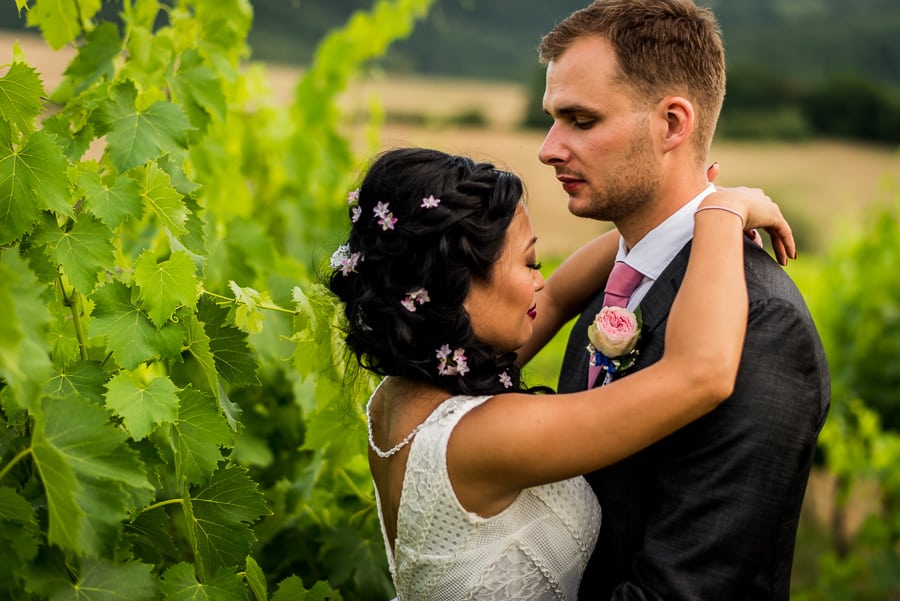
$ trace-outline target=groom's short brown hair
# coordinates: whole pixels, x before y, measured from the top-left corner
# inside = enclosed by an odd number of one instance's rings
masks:
[[[595,0],[592,4],[571,14],[543,38],[539,49],[541,62],[546,64],[559,58],[577,38],[595,36],[610,41],[616,54],[622,79],[633,91],[637,102],[654,103],[671,94],[682,95],[692,101],[697,116],[696,141],[703,153],[708,151],[725,95],[725,69],[724,50],[718,21],[710,10],[699,7],[691,0]]]

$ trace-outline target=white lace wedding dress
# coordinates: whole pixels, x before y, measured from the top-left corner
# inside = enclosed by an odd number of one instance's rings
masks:
[[[588,484],[580,477],[524,490],[509,507],[493,517],[483,518],[464,509],[455,495],[448,477],[446,453],[450,433],[467,412],[487,401],[489,397],[456,396],[444,401],[426,420],[411,442],[398,512],[397,533],[393,556],[384,530],[380,499],[378,506],[389,564],[399,601],[574,601],[585,566],[595,544],[600,524],[600,508]]]

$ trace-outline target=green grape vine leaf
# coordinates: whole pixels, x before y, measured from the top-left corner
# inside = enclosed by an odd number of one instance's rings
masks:
[[[257,484],[250,479],[243,468],[232,466],[221,468],[215,472],[207,484],[191,490],[191,496],[185,502],[185,512],[193,546],[198,574],[202,579],[208,578],[220,568],[241,563],[250,551],[255,538],[249,524],[269,513],[263,497],[258,490]]]
[[[188,229],[185,225],[189,212],[183,200],[183,195],[174,188],[170,176],[156,164],[152,164],[144,170],[144,177],[142,183],[143,188],[142,195],[146,203],[151,207],[165,227],[169,229],[173,234],[180,235],[188,233]]]
[[[41,80],[35,69],[22,62],[13,62],[6,74],[0,80],[0,118],[6,121],[19,131],[27,134],[34,130],[36,118],[40,115],[43,110],[42,98],[44,91]]]
[[[97,111],[96,122],[99,132],[107,134],[107,142],[110,159],[120,172],[144,165],[166,154],[180,155],[187,149],[187,133],[192,127],[182,109],[174,104],[159,101],[142,111],[136,108],[137,91],[131,82],[119,84],[110,90],[110,101],[103,104]]]
[[[106,406],[123,419],[124,426],[135,440],[142,440],[161,424],[174,422],[178,412],[178,403],[177,388],[168,377],[163,376],[154,378],[149,382],[145,382],[142,374],[136,373],[121,372],[110,380],[107,384]]]
[[[21,587],[26,568],[37,555],[41,539],[41,531],[37,522],[34,509],[28,501],[11,488],[0,487],[0,538],[4,543],[0,548],[0,591]]]
[[[183,328],[178,324],[169,323],[158,330],[143,311],[132,302],[132,290],[122,282],[113,281],[95,290],[91,297],[95,304],[90,330],[91,336],[105,336],[107,341],[107,346],[121,366],[127,369],[135,369],[141,362],[160,357],[170,357],[179,355],[184,335]]]
[[[102,79],[112,79],[115,74],[115,66],[114,61],[121,51],[122,45],[116,25],[109,22],[104,22],[85,34],[85,43],[80,46],[77,54],[65,71],[64,75],[71,80],[78,82],[74,89],[76,94],[81,92],[88,88],[96,81]]]
[[[47,332],[51,316],[40,295],[41,287],[23,259],[12,252],[2,252],[0,256],[0,281],[5,282],[0,288],[0,303],[4,308],[4,319],[0,320],[0,377],[7,382],[9,396],[20,408],[36,409],[45,381],[52,376],[53,370],[48,354]]]
[[[311,589],[306,589],[301,579],[296,576],[291,576],[281,581],[278,585],[276,592],[272,597],[272,601],[340,601],[344,598],[338,592],[334,591],[328,583],[322,581],[315,583]]]
[[[83,31],[84,24],[90,20],[100,9],[102,0],[39,0],[29,9],[27,22],[28,26],[39,26],[44,37],[54,49],[59,49],[71,42]]]
[[[152,565],[132,561],[128,562],[116,563],[101,559],[83,561],[77,582],[71,584],[65,592],[58,592],[53,599],[71,599],[75,601],[114,601],[118,600],[139,601],[156,601],[158,597],[158,584],[152,573]]]
[[[102,221],[111,229],[116,228],[128,219],[140,219],[143,209],[140,185],[132,179],[126,176],[117,176],[110,182],[106,182],[98,173],[90,171],[83,171],[77,178],[78,191],[81,197],[85,199],[85,208]]]
[[[192,259],[186,252],[173,252],[166,260],[158,261],[153,252],[145,252],[140,255],[135,263],[134,278],[140,290],[140,297],[152,322],[158,327],[168,322],[178,307],[183,306],[195,309],[199,292],[199,284],[195,275],[196,267]]]
[[[104,410],[77,397],[70,397],[65,399],[44,399],[42,410],[35,419],[35,430],[32,443],[32,452],[46,490],[49,515],[49,540],[64,549],[98,553],[96,546],[108,541],[96,541],[88,546],[84,534],[90,532],[88,516],[101,523],[110,519],[103,504],[86,506],[80,502],[82,492],[87,489],[89,497],[95,500],[100,492],[96,483],[119,484],[136,489],[152,490],[137,455],[125,445],[126,436],[122,431],[109,425],[109,414]],[[77,421],[70,418],[73,413],[78,415]],[[125,517],[123,510],[122,515],[112,516],[121,519]]]
[[[223,457],[220,449],[233,446],[234,437],[224,417],[219,411],[214,399],[200,391],[188,388],[177,393],[181,401],[177,417],[171,427],[170,437],[174,449],[176,481],[186,481],[190,484],[199,484],[206,481],[213,473]]]
[[[245,577],[252,593],[256,601],[268,601],[268,590],[265,575],[258,563],[251,555],[246,558],[245,571]]]
[[[193,565],[185,563],[180,563],[168,569],[163,575],[162,584],[163,597],[165,601],[247,601],[247,591],[240,577],[230,571],[223,569],[219,570],[213,577],[201,583],[198,579]]]
[[[0,147],[0,244],[7,244],[29,232],[41,209],[51,209],[63,215],[73,216],[66,172],[67,162],[60,148],[46,132],[38,131],[30,135],[20,148]]]
[[[218,376],[234,386],[251,385],[259,385],[258,363],[254,354],[248,343],[248,336],[230,322],[228,310],[204,296],[199,300],[197,317],[203,324],[203,330],[208,338],[208,347],[213,359]],[[231,404],[224,397],[219,399],[230,421],[236,420],[240,413],[240,408]],[[212,384],[212,372],[209,376]],[[234,422],[231,426],[236,427]]]
[[[94,361],[77,361],[72,364],[60,369],[54,376],[48,379],[43,391],[44,395],[54,398],[61,399],[74,396],[88,400],[99,406],[104,403],[104,389],[108,376],[99,363]]]
[[[54,216],[45,212],[33,239],[35,244],[46,246],[50,254],[63,268],[64,272],[74,287],[83,294],[89,294],[95,287],[101,274],[105,271],[114,271],[114,248],[112,242],[113,232],[99,220],[89,215],[83,215],[67,229],[60,229]]]

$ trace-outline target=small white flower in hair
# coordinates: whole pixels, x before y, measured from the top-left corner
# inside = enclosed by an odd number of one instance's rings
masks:
[[[427,198],[423,198],[420,207],[428,209],[435,208],[439,205],[441,201],[439,198],[435,198],[433,195],[429,195]]]
[[[423,288],[420,288],[407,294],[405,299],[400,302],[409,312],[416,312],[416,305],[422,305],[431,301],[427,290]]]
[[[345,244],[338,247],[332,255],[330,261],[330,265],[332,269],[336,269],[340,268],[341,272],[345,276],[354,271],[362,257],[360,252],[351,253],[349,245]]]
[[[444,344],[435,352],[438,359],[438,373],[443,376],[464,375],[470,371],[467,365],[467,360],[465,356],[465,351],[462,347],[451,351],[449,344]]]
[[[373,210],[376,217],[378,217],[378,224],[382,226],[383,230],[393,230],[395,225],[398,221],[389,210],[389,203],[381,202],[376,204]]]

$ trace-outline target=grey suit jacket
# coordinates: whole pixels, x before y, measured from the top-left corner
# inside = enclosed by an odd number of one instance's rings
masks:
[[[828,411],[831,387],[824,352],[809,311],[792,281],[767,253],[749,242],[745,246],[745,269],[750,302],[748,329],[734,394],[716,410],[636,455],[587,476],[601,504],[603,515],[599,540],[582,582],[580,600],[696,600],[713,601],[788,600],[792,561],[799,516],[819,433]],[[636,371],[658,360],[662,355],[668,313],[686,270],[690,249],[689,242],[654,284],[641,303],[643,326]],[[586,328],[602,304],[600,293],[577,321],[569,340],[560,376],[559,393],[585,389],[587,375]]]

